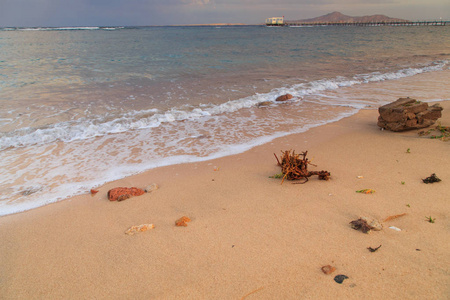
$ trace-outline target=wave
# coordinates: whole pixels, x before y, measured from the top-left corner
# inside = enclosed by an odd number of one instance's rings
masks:
[[[60,31],[81,30],[114,30],[123,29],[126,27],[120,26],[115,27],[113,26],[105,27],[91,26],[93,27],[81,26],[79,27],[10,27],[0,28],[0,31],[53,31]]]
[[[57,141],[68,142],[88,139],[101,136],[133,130],[157,127],[165,123],[192,120],[228,113],[232,113],[244,109],[254,107],[263,102],[271,102],[275,104],[275,98],[281,94],[289,93],[294,96],[294,101],[300,101],[303,97],[341,88],[381,81],[398,79],[423,73],[443,70],[449,61],[439,61],[420,68],[408,68],[386,73],[377,72],[356,75],[351,78],[340,77],[318,80],[306,83],[297,84],[287,88],[278,88],[266,93],[258,94],[226,102],[218,105],[207,104],[192,106],[175,107],[165,111],[153,109],[138,111],[131,111],[112,119],[110,115],[97,116],[89,119],[85,118],[75,121],[67,121],[40,128],[23,128],[3,134],[0,138],[0,150],[51,143]],[[364,107],[367,103],[352,103],[345,106],[351,106],[358,109]]]

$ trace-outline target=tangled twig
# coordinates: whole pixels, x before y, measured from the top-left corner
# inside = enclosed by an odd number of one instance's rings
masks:
[[[323,171],[307,171],[308,165],[309,164],[316,166],[310,162],[306,157],[307,151],[297,154],[293,151],[288,150],[283,152],[279,159],[275,153],[273,153],[278,163],[282,170],[283,178],[281,184],[283,183],[285,179],[290,180],[305,180],[300,184],[306,183],[309,179],[310,176],[317,175],[319,179],[324,180],[328,180],[331,176],[330,172],[322,170]]]

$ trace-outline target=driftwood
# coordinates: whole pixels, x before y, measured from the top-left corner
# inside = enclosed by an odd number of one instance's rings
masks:
[[[310,163],[306,157],[307,151],[303,152],[300,154],[295,154],[295,151],[292,151],[288,150],[283,152],[279,159],[275,153],[273,153],[279,165],[282,169],[283,178],[281,183],[283,183],[285,179],[290,180],[305,180],[300,183],[307,183],[309,176],[317,175],[319,179],[324,180],[328,180],[331,176],[330,172],[322,170],[323,171],[307,171],[308,164],[315,165]]]

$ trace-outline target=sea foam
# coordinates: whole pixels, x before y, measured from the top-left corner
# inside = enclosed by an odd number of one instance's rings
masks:
[[[394,72],[382,73],[378,72],[356,75],[351,78],[339,77],[328,79],[324,79],[293,85],[287,88],[277,88],[267,93],[257,94],[215,105],[211,104],[199,106],[174,107],[164,111],[149,109],[141,111],[132,110],[109,121],[109,115],[99,115],[88,118],[82,118],[78,120],[61,122],[40,128],[26,127],[3,134],[0,138],[0,150],[21,147],[51,143],[56,141],[69,142],[88,139],[115,133],[120,133],[132,130],[151,128],[157,127],[164,123],[198,119],[206,117],[235,112],[256,106],[260,103],[270,101],[275,102],[276,97],[281,94],[290,93],[299,100],[306,96],[337,89],[357,85],[396,79],[412,76],[426,72],[430,72],[442,70],[448,65],[448,61],[438,61],[430,65],[419,68],[406,68]],[[361,108],[367,103],[350,103],[356,108]],[[326,104],[334,105],[331,102]]]

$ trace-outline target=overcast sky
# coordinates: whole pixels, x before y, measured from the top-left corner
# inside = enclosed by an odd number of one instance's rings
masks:
[[[358,16],[379,14],[412,20],[426,20],[443,18],[450,21],[450,0],[0,0],[0,27],[15,26],[31,27],[36,26],[108,26],[161,25],[224,23],[235,23],[256,24],[263,23],[266,17],[284,16],[289,20],[312,18],[336,11],[352,16]]]

